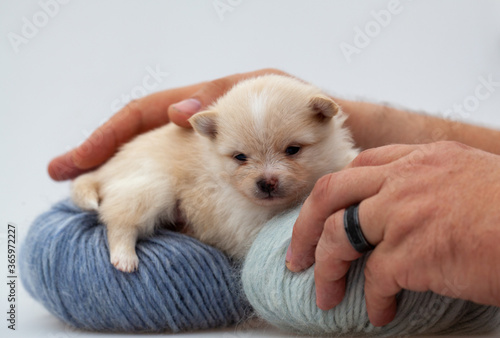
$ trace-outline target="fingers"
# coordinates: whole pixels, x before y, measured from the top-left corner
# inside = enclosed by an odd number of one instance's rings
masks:
[[[342,300],[345,290],[345,277],[350,267],[350,262],[361,257],[363,255],[355,250],[349,240],[344,227],[344,222],[345,208],[332,215],[326,220],[322,234],[318,242],[315,252],[315,268],[316,300],[318,307],[324,310],[328,310],[339,304]],[[384,221],[373,217],[380,204],[380,197],[376,196],[363,200],[359,206],[359,222],[363,233],[367,238],[366,232],[371,233],[367,230],[379,229],[380,233],[375,235],[371,234],[367,237],[382,239],[383,235],[383,231]]]
[[[119,146],[128,141],[138,134],[165,124],[169,121],[168,119],[167,110],[170,105],[190,96],[200,88],[202,84],[198,84],[191,86],[173,89],[153,94],[130,103],[116,114],[107,122],[101,126],[84,142],[79,146],[71,151],[52,160],[48,167],[48,171],[51,178],[58,181],[74,178],[80,174],[101,164],[111,157],[116,151]]]
[[[103,163],[113,155],[122,144],[127,142],[137,135],[165,124],[170,121],[184,127],[190,127],[188,118],[229,90],[234,84],[243,79],[266,74],[275,74],[288,75],[276,69],[263,69],[253,72],[233,75],[213,81],[164,91],[133,101],[117,113],[106,123],[100,127],[85,141],[78,147],[52,160],[48,167],[48,173],[52,179],[59,181],[73,178],[84,172],[90,170]]]
[[[266,74],[270,74],[289,75],[281,71],[274,69],[263,69],[261,70],[228,76],[204,83],[203,86],[189,97],[180,102],[173,104],[168,108],[168,114],[171,121],[182,127],[191,127],[188,120],[191,116],[215,102],[217,99],[231,89],[234,85],[242,80]]]
[[[365,166],[379,166],[387,164],[395,161],[419,149],[418,145],[389,145],[387,146],[381,146],[383,147],[369,149],[361,152],[346,168],[351,168]]]
[[[363,256],[352,247],[347,237],[344,227],[344,210],[340,210],[328,218],[325,223],[324,230],[318,242],[315,253],[315,266],[314,270],[316,293],[316,305],[323,310],[328,310],[339,304],[344,297],[346,285],[346,275],[350,267],[350,262]],[[401,289],[393,277],[398,265],[394,260],[384,256],[385,244],[380,244],[369,257],[365,269],[365,295],[368,313],[371,323],[376,326],[382,326],[387,324],[394,318],[396,311],[396,301],[395,296]],[[376,225],[385,224],[376,220],[373,224],[367,216],[374,212],[370,209],[381,204],[374,201],[379,197],[373,197],[361,202],[359,210],[360,223],[364,233],[366,228],[362,226],[368,224],[372,227]]]
[[[53,180],[60,181],[76,177],[77,176],[86,172],[86,170],[80,168],[73,162],[73,158],[72,151],[70,151],[51,160],[51,161],[48,167],[48,171],[49,175]]]
[[[378,193],[382,185],[386,180],[386,172],[380,167],[397,160],[416,150],[419,147],[412,145],[392,145],[364,151],[353,160],[346,170],[325,176],[318,181],[310,195],[305,202],[294,226],[292,240],[287,256],[287,266],[292,271],[300,271],[314,264],[314,251],[322,233],[324,224],[328,217],[339,210],[366,199]],[[365,229],[365,236],[370,243],[375,244],[382,239],[383,228],[370,228]]]
[[[345,276],[350,266],[350,262],[360,257],[360,253],[353,249],[348,240],[344,229],[343,220],[344,211],[342,210],[329,217],[325,223],[324,230],[318,242],[315,254],[315,259],[316,263],[315,268],[316,303],[318,307],[324,310],[329,310],[341,302],[345,292]]]
[[[187,120],[194,114],[198,112],[203,108],[205,108],[214,102],[232,88],[239,80],[236,76],[233,75],[205,83],[200,89],[189,98],[172,105],[167,109],[171,120],[178,125],[186,128],[191,127]]]
[[[356,157],[346,170],[325,176],[318,181],[310,195],[305,202],[294,226],[292,240],[287,256],[287,267],[292,271],[300,271],[312,265],[315,261],[314,252],[324,228],[325,221],[334,213],[353,204],[367,199],[377,194],[387,178],[386,173],[382,166],[402,158],[418,149],[415,145],[392,145],[364,151]],[[365,238],[372,244],[377,244],[382,238],[383,230],[380,223],[375,228],[371,227],[364,229]]]
[[[365,298],[368,315],[371,323],[375,326],[383,326],[391,322],[395,318],[397,305],[395,296],[401,289],[393,277],[393,270],[387,267],[391,264],[391,258],[386,257],[382,254],[383,248],[376,248],[368,260],[365,267]]]
[[[332,214],[353,204],[368,198],[378,193],[386,178],[384,169],[380,167],[360,167],[345,170],[322,177],[316,184],[310,195],[306,200],[294,225],[290,248],[287,254],[287,267],[292,271],[300,271],[314,264],[314,252],[324,229],[325,222]],[[364,235],[370,243],[375,245],[381,240],[383,229],[372,229]]]

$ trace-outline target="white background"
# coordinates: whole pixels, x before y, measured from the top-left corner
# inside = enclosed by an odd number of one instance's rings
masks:
[[[180,86],[227,75],[267,67],[279,68],[344,97],[389,102],[440,116],[444,114],[473,123],[500,128],[500,86],[493,87],[488,98],[473,99],[481,77],[500,81],[500,3],[492,1],[400,1],[397,14],[391,15],[382,26],[374,21],[374,14],[389,8],[389,1],[352,2],[348,1],[254,1],[243,0],[169,1],[93,1],[73,0],[58,6],[44,23],[43,4],[56,0],[29,1],[3,0],[0,4],[0,227],[0,314],[7,310],[6,269],[6,222],[15,222],[22,238],[34,217],[68,194],[68,183],[55,183],[47,176],[46,167],[51,158],[75,146],[133,95],[141,94],[139,87],[150,68],[170,73],[155,83],[155,90]],[[52,316],[19,287],[17,332],[6,330],[6,315],[0,315],[1,337],[66,337],[91,335],[72,330]],[[23,36],[27,22],[39,25],[38,31],[27,35],[19,46],[12,42],[13,36]],[[253,336],[258,333],[229,328],[224,336]],[[340,47],[348,44],[355,46],[361,48],[347,59]],[[355,39],[356,31],[369,29],[369,40]],[[219,13],[213,5],[218,1],[228,5],[231,10]],[[469,109],[461,113],[452,107],[463,104]],[[222,332],[214,332],[212,336],[221,336]]]

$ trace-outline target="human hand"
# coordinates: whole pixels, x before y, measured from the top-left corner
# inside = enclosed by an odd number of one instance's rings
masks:
[[[346,207],[359,202],[359,220],[366,239],[376,246],[366,262],[365,273],[365,293],[367,310],[371,323],[378,327],[388,324],[396,314],[396,294],[402,289],[417,291],[432,291],[439,294],[485,304],[500,305],[500,273],[498,269],[500,244],[500,156],[452,142],[439,142],[425,145],[393,145],[364,151],[343,171],[327,175],[319,180],[304,205],[294,226],[291,247],[287,256],[287,266],[292,271],[300,271],[315,263],[316,301],[319,308],[327,310],[340,303],[345,293],[345,277],[351,262],[362,255],[351,247],[344,229],[343,216]]]
[[[235,84],[245,79],[266,74],[272,74],[289,75],[281,71],[274,69],[263,69],[256,71],[232,75],[211,81],[180,88],[165,90],[131,102],[117,113],[108,121],[93,132],[89,138],[76,148],[52,160],[48,167],[49,176],[53,179],[59,181],[73,178],[100,165],[109,159],[121,145],[129,141],[137,135],[163,125],[171,121],[183,127],[190,127],[188,118],[201,109],[209,105],[226,92]]]

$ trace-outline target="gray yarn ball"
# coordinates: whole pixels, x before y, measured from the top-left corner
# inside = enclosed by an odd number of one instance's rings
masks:
[[[425,334],[476,334],[493,330],[500,325],[500,313],[498,307],[479,305],[472,302],[441,296],[432,292],[415,292],[404,290],[397,295],[398,306],[397,315],[391,323],[379,329],[370,324],[366,311],[364,295],[364,275],[363,270],[367,255],[352,263],[348,273],[346,294],[341,304],[328,311],[320,310],[316,305],[313,267],[301,273],[291,273],[285,266],[285,256],[291,238],[293,225],[299,213],[298,209],[274,218],[262,229],[247,255],[242,272],[242,281],[244,290],[249,301],[254,308],[258,316],[279,328],[299,333],[313,335],[392,335]]]

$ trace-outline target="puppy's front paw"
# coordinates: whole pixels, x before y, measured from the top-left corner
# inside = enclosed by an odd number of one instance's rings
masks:
[[[135,252],[127,252],[129,253],[121,252],[111,252],[111,262],[115,267],[117,269],[123,272],[128,272],[126,273],[134,272],[138,267],[139,261],[138,257]]]

